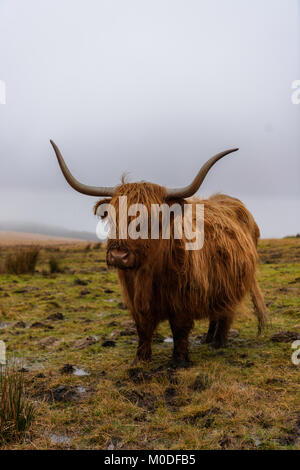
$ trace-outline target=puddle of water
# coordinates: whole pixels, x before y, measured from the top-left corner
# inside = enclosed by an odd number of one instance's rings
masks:
[[[167,343],[173,343],[173,338],[172,337],[168,337],[164,339],[164,342]]]
[[[86,371],[83,369],[75,367],[74,372],[73,370],[73,375],[80,376],[86,376],[90,375],[90,372]]]
[[[70,444],[72,440],[68,437],[64,435],[56,434],[52,433],[54,434],[50,434],[50,440],[52,444]]]
[[[202,345],[203,343],[201,339],[196,339],[194,342],[194,344],[198,345]]]
[[[115,448],[114,444],[111,440],[107,448],[107,450],[114,450]]]
[[[256,439],[255,442],[255,446],[258,447],[259,447],[259,446],[261,443],[260,439]]]

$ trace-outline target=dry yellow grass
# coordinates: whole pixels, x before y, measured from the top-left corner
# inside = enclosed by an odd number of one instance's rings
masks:
[[[35,245],[48,246],[50,245],[55,246],[76,245],[82,245],[86,244],[86,242],[76,239],[60,237],[31,233],[20,232],[4,231],[0,231],[0,247],[19,246]]]
[[[129,313],[123,308],[115,271],[106,270],[104,249],[86,249],[86,244],[42,248],[35,276],[0,275],[0,339],[5,341],[9,357],[15,356],[24,362],[27,396],[34,401],[37,415],[26,440],[4,445],[3,448],[30,449],[64,448],[75,449],[105,449],[109,446],[119,449],[299,449],[300,417],[299,408],[299,367],[291,362],[291,342],[272,342],[272,335],[281,330],[287,330],[296,335],[300,330],[300,239],[262,240],[260,247],[262,263],[259,269],[259,277],[270,313],[271,323],[261,337],[256,337],[256,322],[253,315],[240,314],[233,328],[239,331],[231,338],[227,349],[217,351],[199,342],[199,338],[207,328],[206,322],[197,322],[191,336],[191,357],[194,365],[187,370],[171,371],[167,367],[173,345],[163,340],[171,335],[167,323],[160,325],[153,346],[153,362],[136,368],[129,367],[136,349],[136,337]],[[49,274],[49,261],[54,249],[63,273]],[[70,366],[62,369],[65,363],[87,371],[90,375],[74,375]],[[0,257],[5,257],[10,247],[0,251]]]

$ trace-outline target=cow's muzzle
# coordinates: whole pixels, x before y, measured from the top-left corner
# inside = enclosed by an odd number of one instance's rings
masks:
[[[133,253],[127,250],[113,248],[107,252],[107,262],[108,266],[112,266],[121,269],[131,269],[135,267],[135,257]]]

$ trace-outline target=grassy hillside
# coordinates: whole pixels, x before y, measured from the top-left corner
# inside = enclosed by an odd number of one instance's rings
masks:
[[[134,326],[121,300],[116,273],[106,268],[104,250],[96,245],[88,247],[42,248],[35,275],[0,275],[0,339],[6,342],[9,359],[15,356],[19,368],[23,369],[27,395],[35,404],[36,418],[25,439],[7,444],[2,444],[2,448],[43,449],[47,448],[136,449],[300,449],[299,366],[294,365],[291,360],[293,339],[300,330],[300,238],[290,238],[282,240],[265,240],[260,243],[261,264],[259,268],[259,278],[270,313],[270,324],[261,337],[256,337],[256,321],[250,310],[240,314],[234,324],[228,348],[223,350],[213,350],[207,345],[201,344],[201,337],[207,328],[207,322],[197,322],[190,339],[192,367],[187,370],[173,371],[166,367],[171,354],[170,330],[167,323],[160,325],[154,341],[152,362],[146,366],[131,368],[130,364],[134,356],[137,342]],[[49,259],[54,257],[58,260],[61,272],[49,274]],[[0,251],[2,261],[11,247]],[[272,338],[278,331],[290,331],[278,337]]]

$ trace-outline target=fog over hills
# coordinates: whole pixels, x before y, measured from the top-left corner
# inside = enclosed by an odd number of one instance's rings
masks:
[[[240,147],[239,152],[217,163],[207,176],[198,194],[203,197],[220,191],[242,200],[255,217],[263,238],[280,237],[299,231],[300,195],[300,105],[292,104],[293,82],[300,80],[299,0],[193,0],[111,1],[91,0],[87,2],[72,0],[0,1],[0,79],[6,84],[6,104],[0,104],[0,220],[14,220],[66,227],[70,230],[95,232],[97,222],[92,210],[97,198],[80,194],[69,187],[61,173],[49,139],[53,139],[59,147],[72,173],[83,183],[98,186],[118,186],[122,172],[128,172],[131,182],[145,180],[169,187],[179,187],[187,185],[207,159],[225,149]]]
[[[53,236],[58,237],[72,238],[84,240],[89,241],[99,241],[96,235],[90,232],[85,231],[81,231],[71,230],[63,227],[46,225],[37,223],[29,222],[0,222],[0,230],[5,231],[22,232]]]

